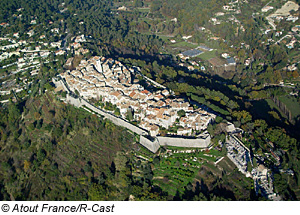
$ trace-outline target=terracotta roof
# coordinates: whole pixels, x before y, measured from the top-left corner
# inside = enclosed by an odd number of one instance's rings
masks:
[[[109,95],[116,96],[117,97],[121,95],[122,94],[118,91],[114,91],[116,92],[113,92]]]
[[[134,91],[130,93],[129,96],[129,97],[133,98],[136,94]]]

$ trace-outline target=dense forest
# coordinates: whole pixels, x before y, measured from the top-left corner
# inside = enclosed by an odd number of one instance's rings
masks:
[[[164,1],[156,0],[151,3],[151,11],[154,15],[159,12],[163,15],[172,18],[176,17],[181,24],[180,31],[182,34],[187,32],[192,33],[198,30],[198,28],[208,22],[209,18],[223,6],[227,1],[225,0],[218,1],[200,0],[183,1],[177,0],[170,0]]]
[[[1,108],[0,137],[1,141],[1,200],[81,200],[88,199],[88,191],[92,186],[91,184],[97,182],[102,176],[103,172],[111,166],[117,153],[129,149],[134,141],[134,137],[122,128],[117,127],[109,121],[99,119],[98,117],[88,114],[84,111],[62,103],[53,96],[51,92],[43,95],[17,103],[11,102],[7,109]]]

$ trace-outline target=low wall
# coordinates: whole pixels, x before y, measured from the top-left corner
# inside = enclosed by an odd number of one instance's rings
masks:
[[[160,84],[149,78],[145,76],[143,76],[145,79],[152,83],[156,86],[161,88],[166,89],[166,87]]]

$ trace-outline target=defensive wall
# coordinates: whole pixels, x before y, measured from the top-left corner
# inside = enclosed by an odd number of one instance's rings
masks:
[[[160,147],[160,145],[158,141],[157,140],[156,138],[154,141],[152,141],[145,137],[141,135],[140,138],[140,144],[147,148],[149,150],[154,153],[158,152],[157,151]]]
[[[113,115],[98,108],[88,102],[82,98],[75,98],[67,94],[67,98],[66,101],[75,106],[80,107],[84,106],[89,109],[98,114],[99,114],[105,118],[110,120],[111,121],[116,125],[125,127],[135,133],[141,135],[148,135],[148,131],[141,128],[130,123],[123,119]]]
[[[208,136],[192,139],[180,137],[163,137],[159,136],[154,138],[154,140],[151,140],[146,137],[142,136],[140,136],[140,144],[144,146],[154,153],[158,150],[160,146],[170,146],[181,147],[200,148],[207,148],[209,145],[211,140],[210,135],[206,135]]]
[[[156,138],[161,146],[171,146],[182,147],[201,148],[205,148],[209,146],[211,137],[209,135],[205,138],[200,138],[192,139],[177,137],[162,137],[160,136]]]
[[[250,153],[250,152],[249,148],[244,145],[242,141],[238,139],[235,135],[229,135],[229,140],[233,142],[237,142],[239,144],[246,150]]]
[[[72,93],[68,88],[66,84],[63,80],[54,80],[53,78],[53,82],[57,87],[62,86],[68,93],[66,97],[66,102],[67,102],[77,107],[81,107],[83,106],[96,113],[111,121],[118,126],[122,126],[126,128],[139,135],[140,135],[140,144],[144,146],[152,152],[156,153],[160,146],[170,146],[183,147],[206,148],[210,143],[211,138],[209,134],[202,135],[202,136],[195,139],[184,138],[178,137],[163,137],[159,136],[154,138],[151,140],[145,136],[149,135],[148,131],[132,124],[125,120],[119,117],[115,116],[110,113],[100,109],[90,103],[84,99],[79,97],[77,98],[71,95]]]
[[[166,87],[149,78],[141,73],[139,68],[137,67],[135,67],[135,72],[139,73],[140,75],[148,81],[150,82],[157,87],[161,88],[166,89]]]

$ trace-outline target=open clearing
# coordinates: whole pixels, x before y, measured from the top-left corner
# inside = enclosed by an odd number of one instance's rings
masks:
[[[287,2],[279,9],[273,14],[270,15],[270,17],[279,16],[286,16],[290,15],[290,11],[292,10],[297,11],[299,9],[299,5],[294,2],[290,1]]]

